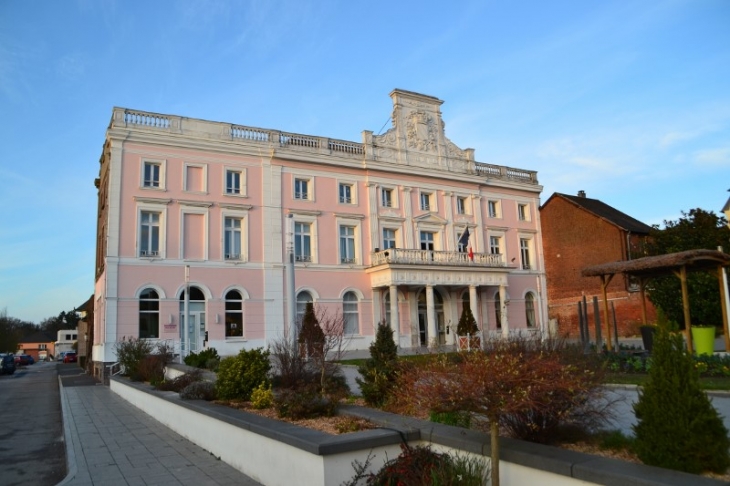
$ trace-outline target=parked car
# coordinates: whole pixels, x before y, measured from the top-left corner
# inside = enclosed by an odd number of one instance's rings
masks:
[[[4,353],[0,353],[0,374],[12,374],[15,372],[16,368],[14,357],[12,354]]]
[[[57,361],[63,362],[66,352],[59,352],[56,359],[57,359]]]
[[[63,362],[66,363],[73,363],[77,362],[77,353],[73,352],[68,352],[64,354]]]
[[[20,355],[15,355],[14,359],[16,366],[23,366],[33,364],[34,362],[33,358],[29,355],[25,354],[18,354]]]

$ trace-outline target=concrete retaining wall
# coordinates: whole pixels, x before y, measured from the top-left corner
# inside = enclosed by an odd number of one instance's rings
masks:
[[[281,485],[304,484],[338,486],[353,476],[352,461],[364,462],[369,454],[375,454],[372,467],[377,470],[387,458],[394,458],[399,454],[401,441],[406,439],[411,445],[430,444],[436,450],[484,457],[487,461],[490,453],[488,434],[401,416],[367,408],[350,406],[342,407],[342,413],[367,418],[383,428],[335,436],[204,401],[180,399],[178,393],[157,391],[148,385],[129,381],[124,378],[112,377],[110,387],[113,392],[176,432],[247,475],[266,485]],[[711,486],[725,483],[703,477],[574,452],[558,448],[503,438],[500,467],[501,484],[508,486],[531,484],[551,486],[603,484],[620,486],[683,485]]]

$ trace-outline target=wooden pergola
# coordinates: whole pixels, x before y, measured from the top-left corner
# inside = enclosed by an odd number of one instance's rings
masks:
[[[608,324],[608,311],[607,288],[613,276],[620,273],[637,278],[639,285],[642,304],[642,316],[643,324],[647,325],[647,318],[645,292],[646,282],[653,278],[669,275],[674,275],[680,279],[681,283],[682,297],[686,339],[688,351],[692,354],[693,350],[690,328],[690,318],[689,299],[687,287],[687,276],[688,272],[705,271],[717,271],[719,280],[726,351],[730,351],[730,333],[728,327],[728,323],[723,275],[723,267],[730,266],[730,255],[721,251],[698,249],[664,255],[645,257],[633,260],[607,263],[587,267],[582,270],[582,275],[586,277],[596,276],[600,277],[604,304],[604,321],[607,325],[607,343],[608,351],[612,350],[611,328]]]

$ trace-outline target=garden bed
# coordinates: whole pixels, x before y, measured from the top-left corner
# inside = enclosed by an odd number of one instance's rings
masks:
[[[364,462],[370,454],[375,454],[374,467],[378,468],[386,457],[396,457],[400,451],[400,443],[404,440],[413,445],[432,445],[436,450],[489,457],[489,436],[483,433],[401,416],[362,407],[348,405],[341,408],[344,414],[362,418],[378,424],[380,428],[341,435],[333,435],[224,406],[197,400],[182,400],[177,393],[156,391],[148,385],[114,377],[109,384],[112,391],[168,427],[247,475],[266,485],[312,484],[339,485],[353,476],[352,461]],[[672,485],[715,485],[724,483],[707,478],[510,439],[501,439],[502,459],[500,466],[503,485],[539,484],[544,485],[595,484],[619,484],[623,486],[661,484]]]

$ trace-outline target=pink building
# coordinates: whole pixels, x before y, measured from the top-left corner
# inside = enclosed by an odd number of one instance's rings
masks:
[[[401,348],[454,343],[455,329],[463,306],[469,304],[484,334],[545,329],[547,316],[539,214],[540,187],[535,172],[476,162],[473,149],[460,149],[445,136],[438,98],[400,90],[393,90],[392,128],[380,136],[365,130],[360,143],[114,107],[100,163],[93,358],[96,366],[115,361],[114,343],[126,336],[171,341],[179,348],[185,328],[189,334],[189,351],[213,346],[222,355],[232,355],[244,348],[263,347],[285,335],[308,300],[344,315],[349,349],[368,349],[377,321],[389,320]],[[290,248],[294,258],[294,301],[286,283]],[[187,306],[190,325],[183,318]]]

